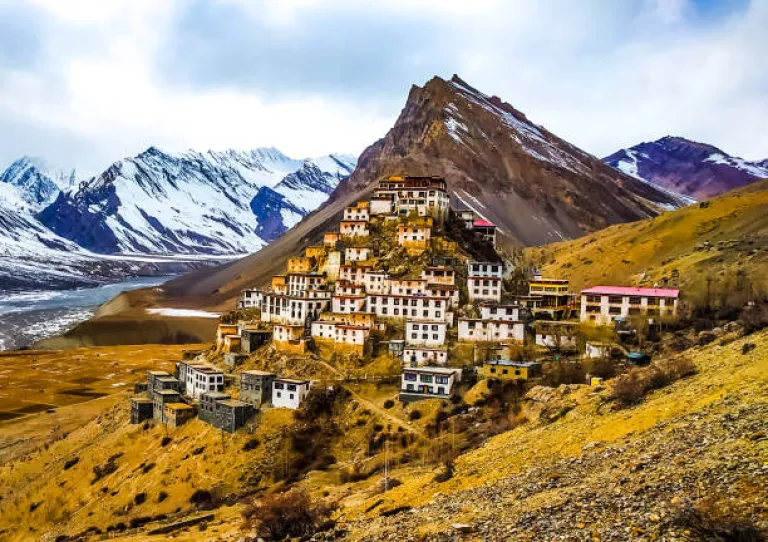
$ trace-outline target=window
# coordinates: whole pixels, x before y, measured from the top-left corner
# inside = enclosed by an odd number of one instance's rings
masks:
[[[292,393],[290,394],[289,395],[289,399],[292,400],[294,399],[294,394]]]
[[[276,392],[276,394],[277,398],[281,398],[281,392]]]
[[[407,372],[403,374],[403,376],[404,380],[409,381],[416,381],[417,379],[417,375],[414,373],[407,373]]]
[[[632,304],[641,304],[641,298],[639,297],[634,296],[629,298],[629,303]]]

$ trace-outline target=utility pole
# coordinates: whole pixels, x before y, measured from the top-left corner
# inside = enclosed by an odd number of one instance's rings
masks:
[[[388,463],[389,445],[390,443],[388,438],[385,442],[385,460],[384,483],[384,492],[388,491],[389,481],[389,470]]]

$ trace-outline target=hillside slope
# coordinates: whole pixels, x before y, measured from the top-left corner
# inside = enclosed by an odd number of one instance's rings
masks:
[[[647,220],[614,226],[576,240],[525,250],[524,255],[528,263],[540,268],[548,276],[568,277],[576,289],[599,283],[648,286],[672,281],[675,269],[681,286],[692,284],[700,286],[706,283],[705,277],[732,276],[739,269],[745,270],[753,281],[764,281],[768,273],[768,179],[725,194],[702,204],[697,204]]]
[[[656,141],[641,143],[627,149],[622,149],[603,159],[604,162],[627,174],[644,180],[669,190],[701,200],[716,196],[727,191],[744,186],[768,177],[768,160],[761,162],[752,162],[730,155],[714,146],[689,140],[684,138],[667,136]]]
[[[651,539],[702,540],[672,522],[685,505],[695,505],[752,521],[763,529],[768,529],[768,512],[764,500],[764,465],[768,457],[768,443],[764,432],[768,371],[768,332],[723,346],[714,344],[685,353],[696,365],[698,373],[651,394],[641,404],[626,410],[614,410],[606,403],[607,391],[582,386],[553,393],[562,414],[554,423],[531,422],[491,439],[486,445],[457,459],[453,478],[441,484],[434,481],[434,472],[392,473],[404,483],[385,494],[356,500],[352,497],[344,516],[352,522],[350,540],[446,540],[453,524],[464,523],[478,540],[606,540]],[[756,344],[756,350],[742,355],[745,342]],[[529,401],[522,412],[537,407]]]
[[[484,445],[459,456],[451,479],[438,483],[430,454],[441,444],[450,446],[451,434],[446,431],[418,456],[391,466],[390,479],[402,484],[382,494],[380,472],[358,482],[347,482],[335,472],[352,462],[375,423],[390,423],[350,400],[338,421],[345,428],[333,453],[339,463],[329,471],[314,471],[300,482],[318,499],[328,496],[337,501],[345,540],[452,540],[452,524],[464,523],[476,539],[598,539],[618,541],[645,534],[651,538],[676,534],[679,540],[690,540],[671,521],[682,505],[696,504],[727,511],[768,529],[763,483],[768,447],[763,428],[768,401],[768,330],[745,338],[719,341],[684,352],[696,365],[697,373],[647,395],[638,406],[618,410],[610,400],[608,388],[573,386],[534,395],[521,405],[528,422],[488,440]],[[278,408],[266,411],[254,431],[225,436],[197,419],[167,433],[161,425],[147,429],[127,424],[126,400],[64,436],[52,430],[37,449],[0,467],[0,483],[6,492],[0,503],[0,531],[6,540],[27,540],[38,536],[80,533],[92,527],[101,530],[163,514],[148,527],[129,530],[117,539],[147,542],[167,539],[167,535],[148,536],[147,530],[167,522],[201,515],[190,499],[197,489],[212,490],[224,501],[207,522],[207,532],[192,528],[180,533],[178,540],[239,540],[242,505],[225,496],[241,493],[280,469],[283,426],[292,424],[293,413]],[[543,406],[556,414],[547,420],[536,416]],[[95,474],[111,462],[115,469],[101,478]],[[16,439],[21,425],[0,434]],[[252,449],[242,449],[254,437],[259,443]],[[363,425],[349,422],[365,418]]]

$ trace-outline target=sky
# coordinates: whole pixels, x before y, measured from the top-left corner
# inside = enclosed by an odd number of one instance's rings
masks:
[[[750,159],[768,159],[768,0],[378,0],[374,2],[351,0],[0,0],[0,169],[22,155],[39,156],[52,167],[98,172],[124,156],[134,155],[153,145],[169,152],[273,146],[296,158],[339,152],[358,153],[386,133],[398,116],[412,84],[422,85],[435,74],[448,79],[454,73],[487,94],[498,95],[559,136],[598,156],[670,134],[714,144],[727,152]]]

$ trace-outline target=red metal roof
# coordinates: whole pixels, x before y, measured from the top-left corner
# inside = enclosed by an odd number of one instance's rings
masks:
[[[478,219],[473,222],[473,227],[495,227],[495,224],[492,223],[488,221],[480,219]]]
[[[679,297],[679,289],[642,288],[638,287],[606,286],[596,286],[582,291],[581,294],[612,295],[650,296],[653,297]]]

